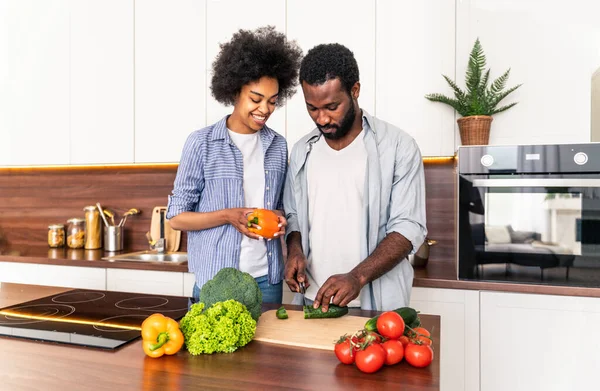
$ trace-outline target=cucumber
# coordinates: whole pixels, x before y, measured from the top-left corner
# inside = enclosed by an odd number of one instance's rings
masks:
[[[284,306],[281,306],[276,312],[276,317],[279,319],[288,319],[288,315],[286,310]]]
[[[419,320],[417,311],[412,308],[408,307],[402,307],[393,311],[398,313],[403,319],[406,325],[409,325],[409,327],[414,328],[413,326],[417,321],[420,326],[420,320]],[[365,325],[365,330],[376,332],[378,327],[376,326],[379,315],[368,320]]]
[[[335,318],[340,317],[348,313],[348,307],[341,307],[331,304],[330,304],[327,312],[322,312],[321,306],[315,309],[311,306],[304,306],[304,319],[310,319],[331,318]]]

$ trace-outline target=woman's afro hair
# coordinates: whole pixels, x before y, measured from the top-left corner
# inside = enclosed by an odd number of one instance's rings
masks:
[[[277,79],[279,86],[278,106],[283,105],[287,99],[294,95],[297,82],[299,66],[302,56],[302,51],[295,41],[288,41],[285,35],[276,31],[273,26],[259,28],[253,31],[241,29],[235,33],[230,41],[220,45],[220,51],[212,65],[213,74],[211,82],[211,88],[212,94],[217,101],[226,105],[233,105],[237,96],[244,85],[256,81],[265,76]]]
[[[310,85],[323,85],[326,81],[339,78],[344,89],[350,94],[351,90],[355,83],[359,81],[359,70],[357,62],[351,50],[341,44],[334,43],[330,44],[322,44],[310,49],[302,61],[301,65],[299,78],[300,82],[305,82]]]

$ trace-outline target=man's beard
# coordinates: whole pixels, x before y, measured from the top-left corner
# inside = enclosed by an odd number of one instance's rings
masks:
[[[332,140],[337,140],[341,139],[348,134],[352,127],[355,118],[356,112],[354,106],[351,101],[350,107],[343,118],[339,126],[335,125],[319,126],[317,123],[317,126],[325,138]],[[325,129],[335,129],[335,132],[326,133],[322,131]]]

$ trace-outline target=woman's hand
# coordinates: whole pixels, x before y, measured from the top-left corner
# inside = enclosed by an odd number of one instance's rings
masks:
[[[227,220],[234,228],[244,235],[250,238],[258,240],[263,240],[263,237],[252,232],[248,231],[248,215],[253,212],[256,208],[232,208],[226,210]],[[254,225],[255,228],[259,226]]]
[[[284,212],[279,210],[273,210],[273,211],[278,217],[280,231],[273,236],[280,237],[284,237],[287,224],[287,221],[284,215]]]

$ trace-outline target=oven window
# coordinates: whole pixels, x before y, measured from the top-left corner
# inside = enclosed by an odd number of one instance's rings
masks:
[[[582,194],[578,192],[563,192],[544,189],[497,189],[489,188],[484,194],[484,229],[485,235],[484,252],[532,254],[577,255],[582,255],[582,212],[584,208]]]

